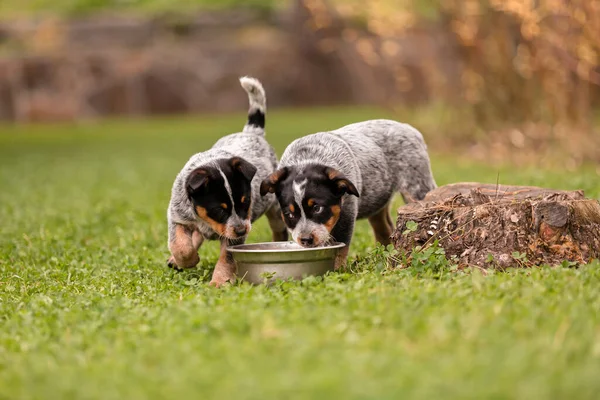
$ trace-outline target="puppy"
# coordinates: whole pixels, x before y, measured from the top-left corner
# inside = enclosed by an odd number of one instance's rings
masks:
[[[261,182],[276,169],[277,161],[274,151],[265,138],[266,96],[261,83],[254,78],[244,77],[239,80],[248,95],[250,105],[247,122],[242,132],[223,137],[209,150],[192,156],[175,178],[167,214],[168,224],[168,245],[171,255],[167,262],[170,267],[179,269],[195,267],[199,261],[198,250],[204,240],[221,240],[221,252],[211,280],[212,285],[219,286],[235,276],[235,266],[230,254],[226,250],[228,246],[243,243],[251,228],[251,223],[266,212],[275,241],[287,240],[287,230],[280,216],[280,210],[275,196],[260,196],[259,189]]]
[[[296,140],[289,145],[281,158],[279,169],[262,182],[260,189],[261,195],[276,194],[285,223],[290,231],[294,241],[305,247],[315,247],[324,245],[331,241],[346,243],[335,263],[337,268],[346,261],[356,219],[368,218],[378,242],[388,245],[394,226],[390,215],[389,206],[394,193],[399,191],[406,202],[423,199],[425,194],[437,186],[432,174],[426,145],[420,132],[409,125],[389,120],[372,120],[349,125],[333,131],[313,134]]]

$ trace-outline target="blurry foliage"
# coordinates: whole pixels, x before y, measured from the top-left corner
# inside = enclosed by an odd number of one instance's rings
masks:
[[[454,38],[463,67],[461,76],[462,96],[467,103],[472,105],[478,122],[546,120],[551,122],[568,121],[586,122],[590,116],[591,107],[597,103],[600,83],[600,2],[585,0],[505,0],[445,0],[441,1],[399,0],[301,0],[313,17],[313,28],[318,29],[328,26],[334,17],[341,17],[351,22],[361,18],[367,23],[365,32],[346,28],[345,39],[355,43],[357,53],[371,66],[388,56],[393,56],[400,50],[394,40],[425,21],[437,21],[448,34]],[[372,36],[382,40],[381,46],[373,46]],[[397,78],[400,82],[406,79],[400,67]]]
[[[27,15],[32,13],[57,14],[71,15],[101,11],[128,11],[157,12],[185,12],[200,9],[230,9],[242,7],[264,10],[270,10],[287,2],[283,0],[159,0],[29,0],[25,2],[21,0],[0,0],[0,17],[11,17],[17,15]]]
[[[428,121],[421,125],[410,119],[416,125],[442,134],[449,146],[465,145],[470,156],[489,161],[509,162],[535,160],[544,164],[560,165],[572,171],[587,162],[600,163],[600,134],[597,127],[600,120],[594,112],[600,105],[600,0],[369,0],[297,0],[309,11],[312,29],[325,31],[332,26],[341,26],[341,52],[347,53],[347,46],[353,48],[357,58],[374,71],[382,65],[393,71],[393,90],[403,94],[416,87],[427,92],[429,104],[442,104],[444,118],[436,122]],[[411,65],[402,57],[406,42],[418,47],[418,38],[423,32],[440,33],[445,43],[444,54],[437,58],[427,58],[425,51],[416,58],[421,74],[410,73]],[[392,95],[385,105],[396,106]]]
[[[600,47],[600,2],[585,0],[541,0],[536,2],[521,0],[470,0],[464,1],[448,0],[443,2],[441,11],[450,30],[455,34],[462,51],[465,67],[462,79],[465,90],[465,99],[475,105],[482,118],[496,117],[526,120],[549,119],[556,122],[567,120],[583,122],[588,119],[593,100],[593,91],[597,94],[600,83],[599,55]]]
[[[600,101],[600,1],[594,0],[363,0],[294,0],[310,13],[310,28],[316,31],[325,30],[342,19],[341,40],[352,45],[358,57],[371,67],[386,63],[395,63],[395,58],[402,50],[397,39],[424,24],[434,23],[444,31],[456,47],[456,55],[461,61],[460,85],[465,103],[472,106],[475,119],[482,126],[500,121],[588,122],[593,108]],[[168,11],[186,12],[194,9],[235,8],[243,7],[268,10],[293,4],[292,0],[30,0],[0,0],[0,16],[41,12],[72,14],[106,10],[132,10],[158,13]],[[447,85],[438,65],[421,65],[428,85],[438,97],[445,97],[448,92]],[[393,65],[396,90],[403,93],[415,85],[406,66],[397,63]],[[327,39],[317,44],[323,50],[331,51],[337,41]]]

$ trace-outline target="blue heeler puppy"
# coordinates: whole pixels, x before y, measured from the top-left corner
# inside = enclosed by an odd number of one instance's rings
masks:
[[[193,155],[176,177],[167,214],[168,220],[168,244],[171,255],[167,265],[178,269],[195,267],[199,261],[198,250],[205,239],[221,241],[221,253],[212,277],[211,284],[218,286],[235,277],[235,266],[230,254],[226,250],[228,246],[243,243],[251,228],[251,223],[266,212],[272,230],[274,241],[287,240],[287,230],[280,216],[280,210],[274,195],[262,197],[259,188],[262,181],[277,168],[277,160],[274,151],[265,138],[266,95],[262,86],[258,80],[244,76],[239,82],[248,94],[250,105],[247,122],[242,132],[229,135],[220,139],[210,150]]]
[[[305,247],[315,247],[324,245],[331,241],[346,243],[336,262],[336,268],[345,263],[356,219],[368,218],[377,240],[384,245],[389,244],[394,225],[391,219],[389,207],[393,194],[398,191],[407,202],[423,199],[425,194],[436,187],[425,142],[420,132],[409,125],[389,120],[372,120],[349,125],[333,131],[317,133],[297,139],[288,146],[281,159],[278,170],[262,182],[260,190],[262,195],[276,194],[286,224],[296,242]]]

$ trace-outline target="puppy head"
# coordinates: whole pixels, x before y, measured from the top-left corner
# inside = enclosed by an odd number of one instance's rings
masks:
[[[186,189],[188,196],[194,207],[197,216],[211,226],[214,231],[221,236],[230,239],[236,239],[244,237],[248,234],[251,228],[251,182],[256,172],[256,167],[238,156],[230,159],[221,159],[210,165],[200,167],[192,171],[186,180]]]
[[[276,193],[283,214],[283,218],[295,241],[305,247],[316,247],[324,245],[329,241],[330,233],[340,217],[343,196],[346,194],[360,196],[353,183],[337,170],[320,164],[311,164],[301,167],[285,167],[271,174],[261,185],[261,196],[270,193]]]

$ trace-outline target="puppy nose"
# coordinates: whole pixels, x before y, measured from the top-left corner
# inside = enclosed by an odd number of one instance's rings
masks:
[[[239,226],[235,228],[234,227],[234,231],[236,235],[241,237],[247,233],[246,227],[244,226]]]
[[[300,240],[301,244],[307,246],[311,245],[314,243],[314,239],[313,236],[307,236],[305,237],[301,237]]]

